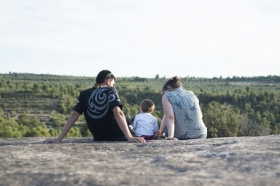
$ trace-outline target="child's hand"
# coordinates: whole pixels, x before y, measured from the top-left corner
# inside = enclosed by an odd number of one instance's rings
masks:
[[[164,137],[162,132],[159,130],[154,134],[158,140],[160,138],[163,137]]]

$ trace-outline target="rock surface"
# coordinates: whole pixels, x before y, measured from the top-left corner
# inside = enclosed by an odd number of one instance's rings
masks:
[[[280,185],[280,135],[271,136],[249,137],[240,137],[220,138],[200,140],[176,141],[156,140],[141,144],[125,142],[92,142],[92,138],[66,138],[59,144],[42,144],[43,138],[32,138],[10,139],[0,138],[0,186],[13,185],[13,186],[22,185],[106,185],[156,185],[160,186],[169,185],[189,185],[193,186],[212,185],[252,185],[256,186],[269,185]]]

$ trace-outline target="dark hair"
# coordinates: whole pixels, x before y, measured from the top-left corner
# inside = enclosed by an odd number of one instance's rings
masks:
[[[182,83],[180,82],[180,78],[178,76],[174,76],[174,77],[168,80],[164,85],[162,89],[162,92],[168,89],[168,87],[173,88],[175,88],[182,87]]]
[[[140,107],[142,112],[148,113],[152,113],[154,111],[155,107],[155,105],[153,101],[148,99],[145,99],[141,102]]]
[[[104,83],[107,79],[114,79],[115,81],[115,76],[110,72],[112,71],[107,70],[103,70],[99,72],[96,78],[96,82],[93,88],[93,90],[99,88],[100,84]]]

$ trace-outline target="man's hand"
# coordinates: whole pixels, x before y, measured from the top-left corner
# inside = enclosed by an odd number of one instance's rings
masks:
[[[133,142],[142,143],[146,143],[146,140],[142,137],[132,137],[127,139],[129,140],[127,141]]]
[[[133,137],[130,132],[127,125],[125,117],[122,111],[119,106],[117,106],[113,108],[113,110],[114,116],[120,128],[127,139],[127,140],[131,142],[144,143],[146,142],[144,138],[142,137]]]
[[[81,115],[78,113],[79,112],[73,111],[70,117],[67,121],[62,130],[61,133],[58,138],[54,139],[48,139],[43,141],[43,143],[60,143],[70,129],[74,124],[79,117]]]
[[[43,143],[60,143],[62,140],[58,138],[54,139],[48,139],[43,141]]]

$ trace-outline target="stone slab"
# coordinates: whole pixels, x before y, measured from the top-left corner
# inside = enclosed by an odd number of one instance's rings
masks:
[[[271,136],[217,138],[201,140],[176,141],[158,140],[149,141],[143,144],[124,142],[92,142],[92,138],[65,138],[61,144],[43,144],[44,138],[22,138],[18,139],[4,138],[0,138],[0,186],[23,186],[38,185],[42,186],[59,185],[125,185],[142,186],[155,185],[159,186],[182,185],[199,186],[208,185],[230,185],[235,186],[252,185],[257,186],[276,185],[280,185],[280,135],[269,135]]]

